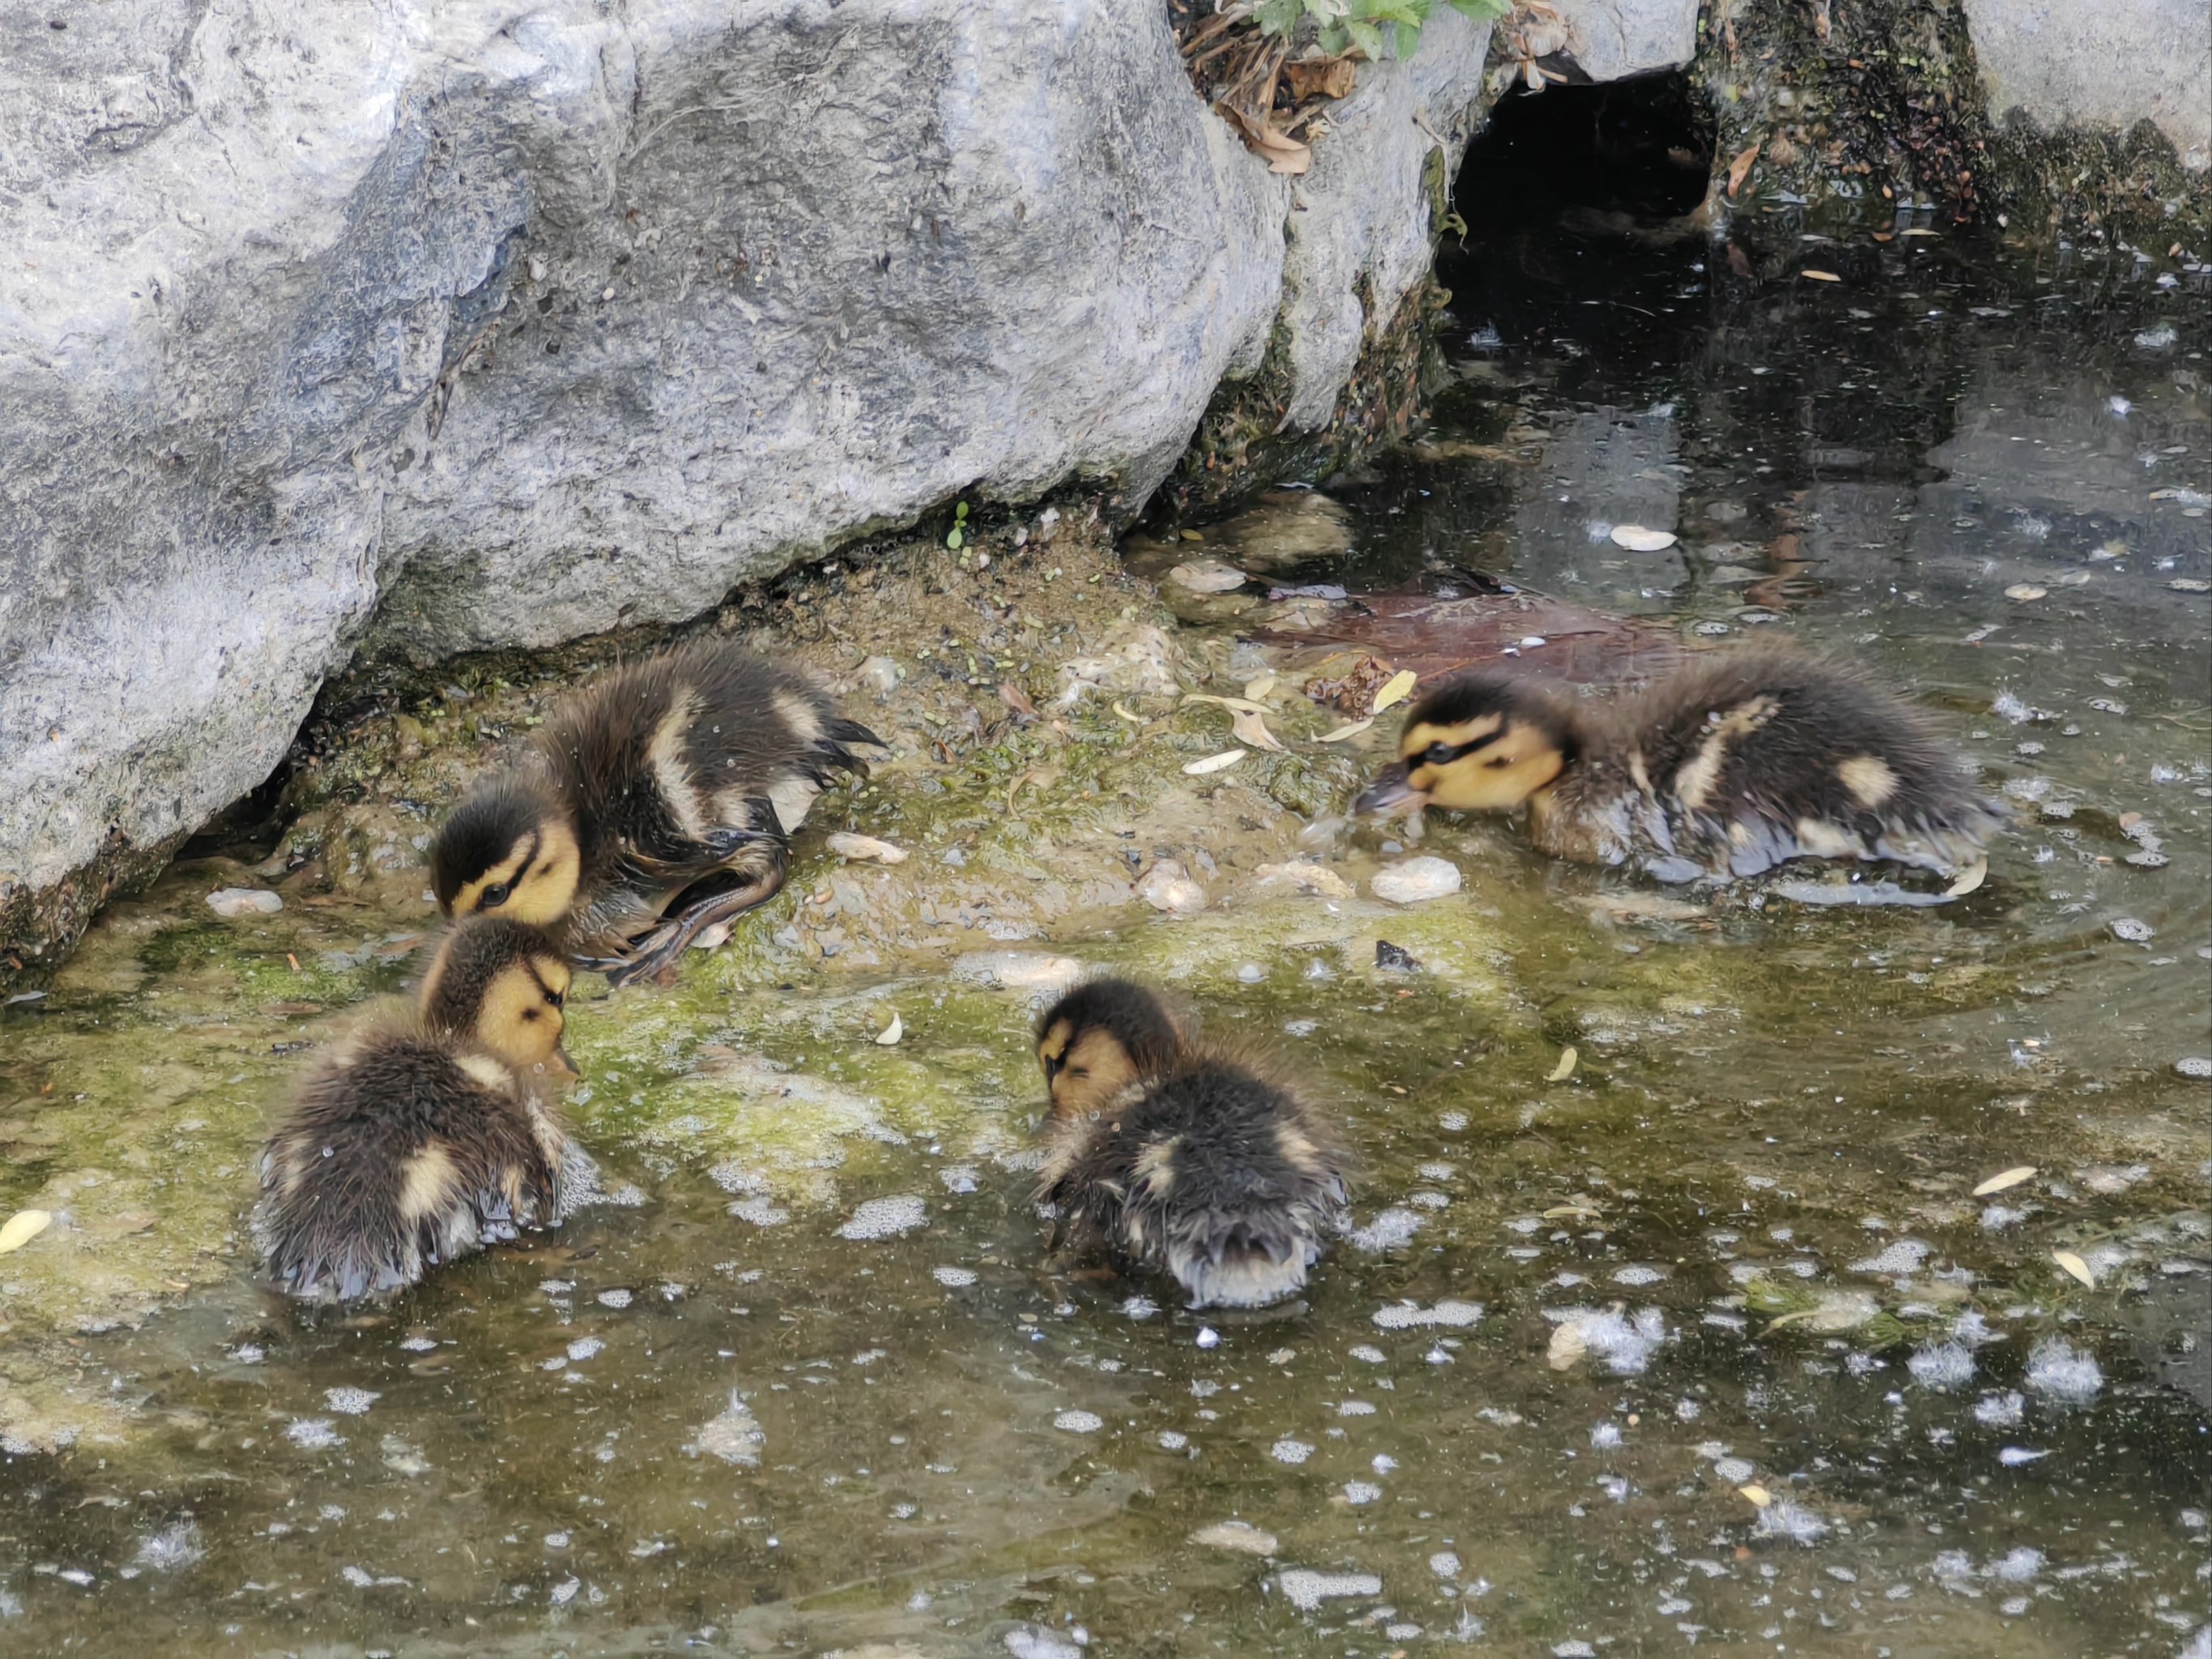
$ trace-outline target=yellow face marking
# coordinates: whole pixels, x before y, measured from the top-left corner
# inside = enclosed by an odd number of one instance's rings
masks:
[[[574,1070],[560,1047],[564,1026],[562,1003],[571,979],[568,964],[553,957],[538,957],[508,965],[495,976],[485,996],[474,1037],[520,1073],[574,1076]]]
[[[1449,729],[1431,742],[1474,742],[1478,745],[1442,763],[1428,763],[1409,759],[1409,783],[1432,804],[1457,810],[1504,811],[1517,807],[1558,777],[1566,763],[1557,744],[1535,726],[1518,720],[1499,723],[1502,717],[1492,715]],[[1486,726],[1496,734],[1485,742],[1481,736],[1454,739],[1449,733]]]
[[[1879,757],[1870,755],[1860,755],[1844,761],[1837,769],[1840,782],[1863,807],[1878,809],[1896,793],[1900,781],[1895,771]]]
[[[444,1146],[433,1142],[404,1163],[398,1207],[404,1220],[411,1223],[450,1206],[455,1179],[455,1165]]]
[[[566,917],[580,881],[580,852],[573,830],[564,823],[549,818],[518,840],[505,859],[460,889],[453,899],[453,914],[457,917],[482,910],[541,926],[551,926]]]
[[[1121,1042],[1103,1028],[1091,1028],[1073,1039],[1071,1046],[1062,1036],[1063,1051],[1047,1060],[1048,1092],[1055,1117],[1091,1116],[1100,1111],[1115,1095],[1137,1079],[1136,1068]]]
[[[1504,722],[1502,714],[1493,713],[1444,726],[1424,721],[1410,725],[1401,736],[1400,756],[1410,763],[1436,744],[1455,747],[1478,741],[1498,732]]]

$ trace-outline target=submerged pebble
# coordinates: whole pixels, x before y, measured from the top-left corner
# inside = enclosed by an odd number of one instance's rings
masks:
[[[1405,860],[1377,872],[1369,884],[1375,896],[1397,904],[1411,904],[1445,896],[1461,890],[1463,878],[1460,869],[1444,859],[1425,855]]]
[[[1275,1536],[1240,1520],[1231,1520],[1205,1527],[1191,1534],[1191,1541],[1204,1547],[1260,1556],[1273,1555],[1278,1549],[1278,1540]]]
[[[204,902],[216,915],[225,919],[235,919],[250,915],[275,914],[283,909],[283,899],[277,893],[263,890],[240,888],[227,888],[210,893]]]

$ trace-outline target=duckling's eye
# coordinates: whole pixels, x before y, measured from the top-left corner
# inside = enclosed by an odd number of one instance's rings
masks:
[[[1442,765],[1449,763],[1456,757],[1458,750],[1452,745],[1441,741],[1431,744],[1425,752],[1424,758],[1426,763],[1432,765]]]
[[[511,884],[507,883],[500,883],[490,885],[483,890],[480,899],[481,907],[487,909],[498,907],[505,902],[511,895]]]
[[[563,1008],[565,1005],[565,994],[549,992],[546,994],[546,1001],[553,1007],[557,1010]]]

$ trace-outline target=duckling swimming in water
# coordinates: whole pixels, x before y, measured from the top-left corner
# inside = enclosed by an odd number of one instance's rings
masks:
[[[817,795],[845,772],[866,773],[851,744],[882,745],[866,727],[839,717],[829,699],[804,677],[726,641],[707,639],[616,670],[557,708],[539,730],[522,765],[477,787],[459,804],[437,834],[430,854],[434,894],[447,915],[493,911],[555,930],[580,965],[605,969],[615,983],[668,969],[700,935],[774,896],[788,873],[788,841]]]
[[[428,1268],[532,1226],[558,1222],[597,1185],[595,1166],[568,1139],[548,1103],[551,1092],[575,1073],[562,1043],[570,969],[558,944],[543,930],[509,919],[471,916],[455,926],[435,956],[414,1009],[386,1013],[352,1036],[303,1082],[263,1156],[264,1200],[254,1224],[273,1281],[292,1297],[327,1303],[391,1295],[418,1281]]]
[[[1610,702],[1589,701],[1497,672],[1458,675],[1432,688],[1409,712],[1400,743],[1401,760],[1384,769],[1358,800],[1356,811],[1388,811],[1424,803],[1466,811],[1509,811],[1527,805],[1531,837],[1544,852],[1577,861],[1614,865],[1634,860],[1662,881],[1750,876],[1798,857],[1890,860],[1948,873],[1973,863],[2008,814],[2001,805],[1979,794],[1927,716],[1841,664],[1785,647],[1759,646],[1694,659],[1647,689]]]
[[[1249,1066],[1188,1044],[1157,995],[1129,981],[1103,978],[1077,987],[1046,1012],[1036,1026],[1036,1047],[1051,1097],[1038,1198],[1056,1206],[1065,1236],[1079,1249],[1100,1251],[1126,1265],[1167,1271],[1185,1288],[1192,1307],[1261,1307],[1300,1291],[1348,1197],[1336,1140],[1312,1108]]]

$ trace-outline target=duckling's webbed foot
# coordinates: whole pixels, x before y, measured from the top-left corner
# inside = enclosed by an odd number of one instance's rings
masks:
[[[620,986],[641,977],[656,977],[672,969],[688,947],[711,927],[732,921],[766,902],[780,891],[787,878],[787,860],[780,847],[769,867],[738,886],[715,892],[695,903],[637,942],[629,959],[606,974],[611,984]]]

